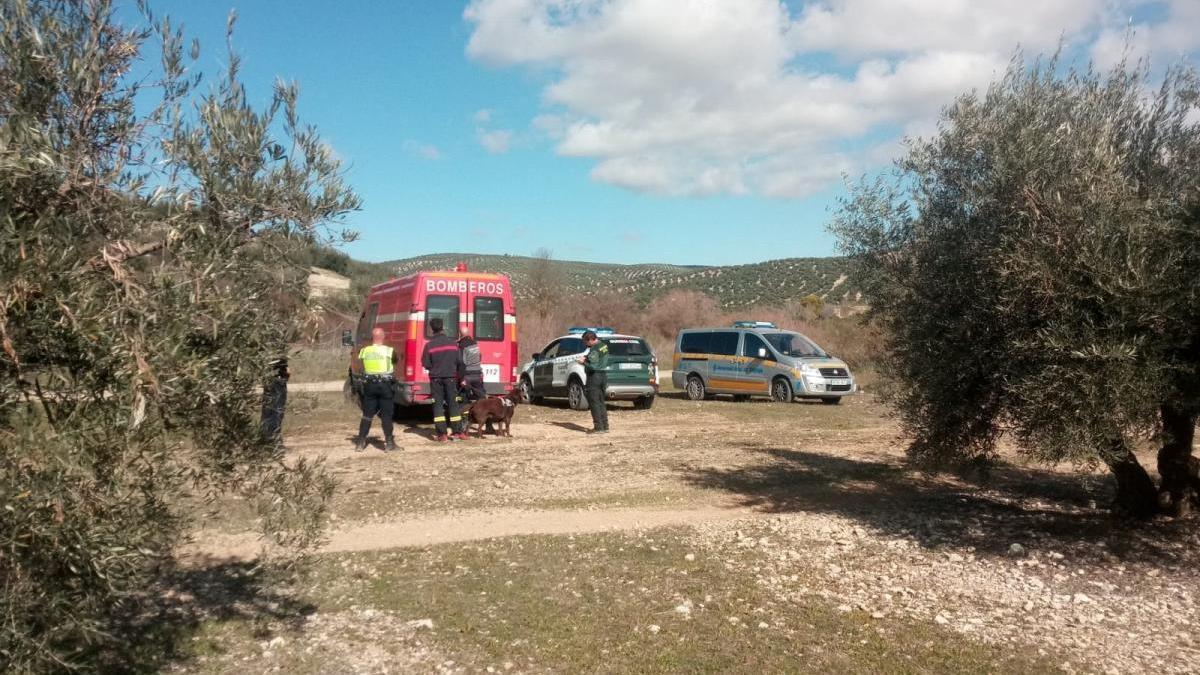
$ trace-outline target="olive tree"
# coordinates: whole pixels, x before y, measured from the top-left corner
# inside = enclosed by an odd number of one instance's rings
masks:
[[[536,316],[544,318],[549,315],[558,304],[564,295],[563,290],[566,280],[561,267],[554,259],[550,248],[538,247],[529,263],[526,285],[530,308]]]
[[[121,26],[109,0],[0,0],[0,670],[119,669],[126,638],[113,627],[132,610],[131,600],[169,566],[173,550],[186,534],[194,504],[234,491],[256,504],[269,542],[302,551],[316,540],[332,484],[318,465],[284,459],[282,449],[260,432],[258,386],[304,316],[305,274],[288,263],[293,250],[345,237],[338,224],[359,202],[344,183],[332,151],[296,115],[296,87],[279,82],[265,110],[255,110],[238,78],[239,60],[231,51],[228,70],[209,82],[190,70],[200,47],[142,7],[143,26]]]
[[[1018,57],[986,92],[963,94],[944,110],[934,136],[911,141],[893,173],[855,185],[831,225],[867,285],[873,314],[887,330],[885,369],[890,399],[913,439],[910,454],[930,463],[991,459],[1004,433],[1037,460],[1106,464],[1116,479],[1117,506],[1143,517],[1163,507],[1184,511],[1200,487],[1191,441],[1200,406],[1200,123],[1200,90],[1195,70],[1184,64],[1170,68],[1156,83],[1147,65],[1122,63],[1107,73],[1065,66],[1058,56],[1028,64]],[[1132,450],[1149,437],[1159,440],[1157,487]]]

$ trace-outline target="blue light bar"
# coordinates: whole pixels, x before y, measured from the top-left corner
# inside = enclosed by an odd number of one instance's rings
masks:
[[[610,335],[615,333],[615,329],[608,327],[596,327],[574,326],[567,330],[567,334],[582,334],[588,331],[595,332],[597,335],[606,334]]]
[[[761,328],[778,329],[777,325],[771,322],[761,321],[736,321],[731,325],[736,328]]]

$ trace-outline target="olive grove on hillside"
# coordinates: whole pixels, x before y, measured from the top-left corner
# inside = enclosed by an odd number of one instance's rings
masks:
[[[0,670],[126,670],[131,638],[116,627],[137,610],[132,601],[169,567],[172,551],[186,530],[191,503],[235,491],[256,504],[270,542],[302,550],[318,537],[331,482],[317,465],[284,462],[282,449],[264,437],[259,426],[260,395],[255,390],[303,317],[305,271],[289,265],[289,255],[313,243],[349,236],[331,228],[358,205],[327,145],[297,118],[295,86],[277,84],[266,110],[255,110],[238,80],[238,59],[231,52],[228,71],[211,82],[190,71],[199,51],[166,21],[143,14],[145,26],[121,26],[109,0],[0,0]]]
[[[890,382],[890,397],[912,437],[911,455],[933,464],[991,458],[1001,434],[1009,434],[1037,460],[1106,464],[1116,479],[1118,507],[1141,516],[1186,510],[1200,486],[1191,440],[1200,407],[1200,144],[1200,83],[1192,67],[1173,66],[1156,85],[1147,66],[1123,63],[1107,73],[1068,68],[1057,58],[1028,65],[1019,59],[986,92],[963,95],[944,111],[938,131],[931,138],[912,141],[893,175],[856,186],[832,226],[856,264],[876,317],[887,332],[885,373]],[[1158,486],[1132,452],[1139,439],[1158,439]]]

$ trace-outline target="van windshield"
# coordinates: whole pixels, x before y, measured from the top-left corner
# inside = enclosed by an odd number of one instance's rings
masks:
[[[824,357],[829,356],[821,348],[799,333],[784,333],[770,333],[762,335],[776,350],[785,355],[793,357]]]

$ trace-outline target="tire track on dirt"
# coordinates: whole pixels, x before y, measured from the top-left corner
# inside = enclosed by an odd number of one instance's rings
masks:
[[[513,536],[546,534],[553,535],[577,534],[726,521],[755,516],[754,510],[737,507],[706,506],[689,509],[645,509],[550,510],[506,509],[456,512],[375,523],[367,523],[341,527],[331,532],[320,553],[357,552],[464,542]],[[200,531],[181,556],[186,561],[204,563],[221,561],[254,559],[261,550],[263,541],[255,534],[232,534]]]

